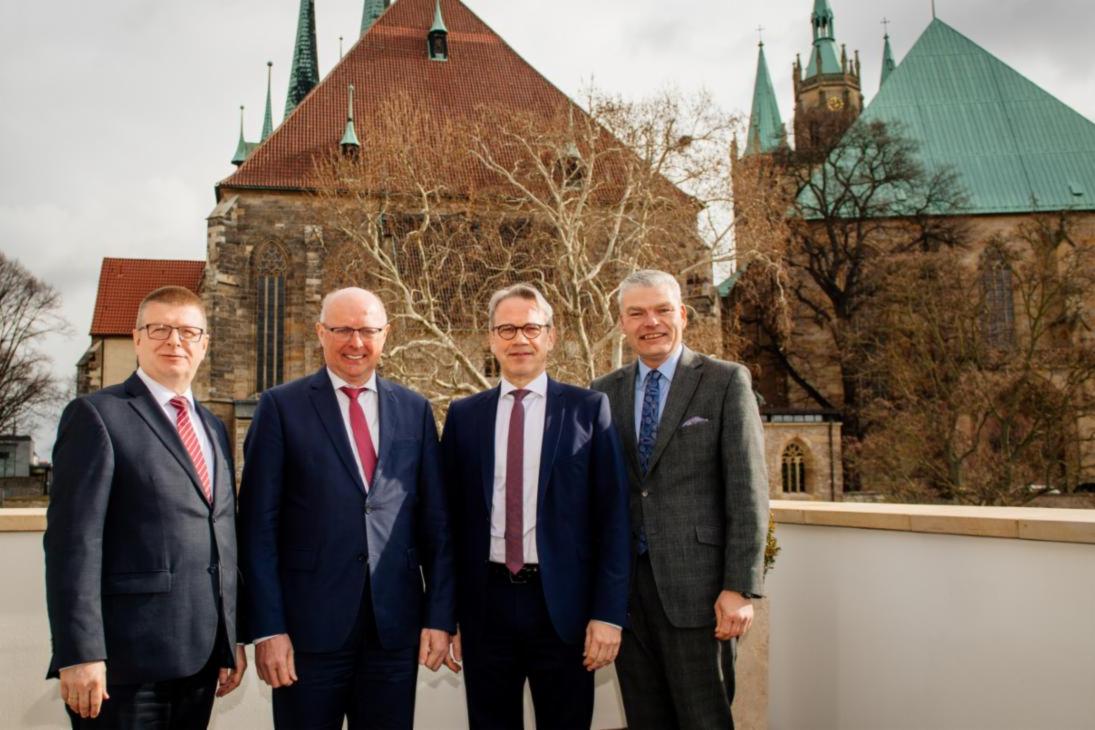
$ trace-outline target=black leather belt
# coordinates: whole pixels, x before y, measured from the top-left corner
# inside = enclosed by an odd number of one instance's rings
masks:
[[[530,582],[539,578],[539,568],[538,564],[525,564],[516,574],[512,573],[504,564],[493,562],[488,562],[488,573],[492,575],[504,578],[513,584],[525,584]]]

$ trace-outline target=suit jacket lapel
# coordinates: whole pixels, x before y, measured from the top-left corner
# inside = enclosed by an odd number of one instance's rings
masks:
[[[395,393],[390,383],[378,376],[376,380],[378,399],[378,421],[380,425],[380,442],[378,446],[378,461],[370,491],[380,483],[380,476],[390,456],[393,441],[398,430],[399,409],[397,406]]]
[[[537,509],[539,513],[541,507],[550,482],[550,476],[560,438],[566,410],[563,395],[563,390],[559,383],[549,378],[546,395],[545,412],[545,418],[539,468],[537,498]]]
[[[635,386],[638,369],[637,361],[620,373],[614,395],[610,395],[610,403],[613,413],[621,413],[621,421],[618,425],[618,429],[631,471],[636,475],[640,475],[637,453],[637,440],[635,430]]]
[[[481,446],[480,455],[481,482],[487,514],[491,513],[493,502],[495,447],[495,434],[497,410],[500,394],[500,385],[487,392],[475,418],[475,433],[481,434],[480,441]]]
[[[232,487],[230,474],[227,486],[220,477],[222,464],[227,469],[228,461],[217,436],[219,432],[213,420],[215,416],[197,404],[196,398],[195,405],[211,447],[211,452],[213,459],[213,463],[208,465],[213,491],[214,502],[220,499],[225,489]]]
[[[672,380],[665,408],[659,421],[657,435],[649,466],[648,473],[653,470],[662,453],[678,428],[700,380],[702,360],[692,351],[685,346]]]
[[[327,432],[330,441],[360,492],[364,495],[365,489],[357,463],[352,450],[334,390],[325,367],[312,376],[310,398],[323,427]]]
[[[151,393],[138,376],[134,373],[125,383],[125,389],[132,397],[129,403],[152,430],[187,473],[204,504],[205,499],[199,478],[193,463],[181,440],[176,427],[168,419],[163,409],[155,400]]]

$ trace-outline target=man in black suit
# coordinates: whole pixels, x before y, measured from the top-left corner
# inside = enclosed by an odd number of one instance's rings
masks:
[[[614,661],[626,615],[629,567],[629,535],[626,475],[622,451],[612,423],[608,399],[603,394],[552,380],[546,374],[547,358],[555,343],[551,307],[536,288],[521,283],[495,293],[490,303],[490,347],[501,368],[500,386],[452,403],[443,433],[442,454],[453,513],[460,643],[453,648],[465,659],[468,714],[472,730],[523,727],[523,686],[528,679],[539,729],[589,727],[593,716],[594,671]]]
[[[53,454],[54,479],[45,535],[47,604],[54,648],[48,676],[60,678],[61,695],[74,728],[206,728],[214,698],[237,688],[247,665],[242,646],[237,646],[235,502],[231,453],[223,423],[196,402],[189,388],[208,347],[207,321],[200,297],[182,287],[165,287],[150,293],[140,305],[133,337],[139,368],[126,382],[71,401],[62,415]]]

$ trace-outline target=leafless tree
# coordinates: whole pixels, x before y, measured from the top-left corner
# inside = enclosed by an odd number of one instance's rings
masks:
[[[67,325],[59,314],[61,299],[55,289],[35,277],[17,261],[0,253],[0,432],[13,432],[18,427],[27,428],[31,420],[39,415],[42,409],[56,403],[64,392],[52,372],[50,360],[38,349],[43,337],[51,332],[65,330]]]

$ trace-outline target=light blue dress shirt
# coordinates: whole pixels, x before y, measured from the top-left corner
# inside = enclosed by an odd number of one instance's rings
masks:
[[[659,422],[665,407],[671,383],[683,351],[683,345],[681,343],[657,369],[664,381],[659,384],[659,398],[657,418]],[[641,358],[638,362],[638,373],[635,383],[635,395],[634,419],[635,435],[638,440],[640,433],[645,382],[647,374],[652,369],[643,363]]]

